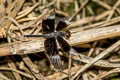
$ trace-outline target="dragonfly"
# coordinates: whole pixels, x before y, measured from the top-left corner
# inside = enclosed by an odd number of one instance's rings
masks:
[[[46,52],[51,63],[54,67],[54,68],[59,69],[61,69],[62,64],[61,62],[61,58],[59,53],[58,46],[59,45],[64,52],[69,52],[71,48],[71,47],[67,41],[70,37],[71,35],[70,31],[69,30],[63,31],[63,29],[64,29],[71,23],[65,19],[65,16],[55,13],[53,16],[49,16],[47,19],[43,19],[42,22],[42,29],[43,35],[24,35],[24,37],[43,37],[45,38],[44,45],[45,52]]]

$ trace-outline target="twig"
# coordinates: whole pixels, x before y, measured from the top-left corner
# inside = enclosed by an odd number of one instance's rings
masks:
[[[18,12],[21,8],[24,2],[24,0],[16,0],[16,4],[13,6],[16,6],[12,12],[7,15],[14,18],[17,14]],[[6,23],[4,27],[4,28],[8,28],[10,26],[11,22],[9,19],[7,22],[6,20]]]
[[[11,21],[15,23],[17,26],[17,27],[20,31],[23,36],[24,34],[24,33],[22,29],[21,30],[21,25],[13,18],[8,16],[7,18]]]
[[[83,72],[90,67],[96,62],[102,58],[109,53],[115,49],[120,45],[120,40],[118,41],[104,51],[94,58],[95,59],[84,66],[74,75],[72,79],[74,79]]]
[[[37,66],[35,66],[27,55],[23,55],[21,56],[23,60],[30,70],[35,77],[39,80],[46,80],[44,76],[40,73]]]
[[[68,70],[69,80],[71,80],[71,62],[72,64],[71,60],[72,62],[71,57],[72,59],[71,54],[69,54],[69,65],[68,63],[69,72]]]
[[[16,17],[16,19],[22,18],[23,17],[27,15],[35,8],[40,5],[40,3],[36,3],[34,6],[29,9],[26,10],[28,11]]]
[[[119,5],[120,4],[120,0],[118,0],[114,6],[113,5],[113,10],[112,11],[109,15],[107,19],[108,20],[110,20],[112,17],[116,9]]]
[[[32,78],[32,76],[23,72],[20,71],[15,69],[8,68],[4,67],[0,67],[0,70],[5,70],[10,71],[14,71],[26,77],[31,78]]]
[[[13,58],[15,57],[10,58],[12,57],[8,57],[9,61],[8,59],[8,66],[12,69],[16,69],[17,71],[17,69],[14,62],[12,58]],[[15,78],[21,80],[22,80],[21,76],[16,72],[13,72]]]
[[[120,73],[120,68],[116,68],[114,69],[113,69],[104,73],[104,72],[98,75],[94,80],[101,79],[101,80],[105,78],[109,75],[115,73]]]
[[[6,77],[6,76],[1,73],[0,74],[0,79],[7,80],[12,80]]]
[[[82,9],[82,8],[86,6],[90,0],[86,0],[81,6],[78,11],[73,14],[69,19],[70,22]]]

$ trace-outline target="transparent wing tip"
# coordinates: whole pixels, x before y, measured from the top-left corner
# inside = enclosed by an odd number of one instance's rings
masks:
[[[61,70],[62,66],[61,61],[61,59],[59,55],[55,55],[50,57],[52,65],[53,65],[55,69],[57,69]]]

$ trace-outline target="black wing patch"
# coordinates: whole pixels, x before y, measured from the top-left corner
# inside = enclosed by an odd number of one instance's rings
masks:
[[[65,16],[63,14],[55,13],[55,17],[58,18],[65,18]]]
[[[56,39],[54,38],[47,38],[45,41],[44,45],[45,49],[46,52],[48,56],[50,61],[54,67],[54,68],[59,69],[61,68],[61,59],[57,49]]]
[[[70,46],[67,42],[66,40],[65,40],[60,36],[57,37],[58,43],[59,43],[61,48],[66,52],[70,51],[71,47]]]
[[[65,22],[61,21],[59,21],[56,28],[56,31],[59,31],[67,27],[68,26]]]
[[[55,24],[54,26],[55,22],[55,19],[45,19],[47,20],[43,20],[42,23],[42,29],[43,33],[49,33],[54,31]]]

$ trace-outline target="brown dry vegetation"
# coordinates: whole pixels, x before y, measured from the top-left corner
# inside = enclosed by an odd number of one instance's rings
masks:
[[[30,79],[31,80],[120,80],[120,42],[119,38],[120,34],[120,0],[25,0],[0,0],[0,80],[26,80]],[[69,52],[72,54],[77,54],[76,56],[72,55],[73,59],[78,61],[77,65],[74,61],[71,65],[71,56],[69,56],[69,60],[62,52],[61,55],[62,59],[63,57],[62,63],[64,64],[63,67],[62,72],[55,72],[50,69],[50,65],[49,62],[44,53],[44,38],[26,38],[22,36],[25,34],[40,34],[42,33],[41,28],[41,21],[45,18],[50,15],[50,13],[54,11],[55,8],[56,12],[62,14],[67,17],[67,19],[72,23],[67,27],[71,32],[71,37],[69,41],[68,41],[72,47],[73,49]]]

